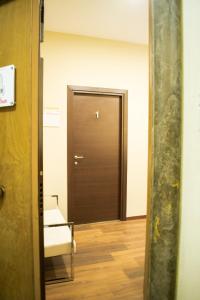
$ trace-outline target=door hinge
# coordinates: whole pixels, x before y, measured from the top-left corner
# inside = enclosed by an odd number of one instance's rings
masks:
[[[42,43],[44,40],[44,0],[40,0],[40,42]]]

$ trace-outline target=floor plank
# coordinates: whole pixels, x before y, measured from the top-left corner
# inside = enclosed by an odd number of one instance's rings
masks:
[[[50,285],[46,286],[46,300],[106,300],[143,300],[143,285],[145,242],[145,235],[146,219],[139,219],[137,220],[130,220],[125,222],[117,221],[99,223],[75,226],[75,237],[77,245],[77,253],[75,256],[75,280],[72,282]],[[56,263],[53,263],[55,268]],[[56,272],[59,274],[59,270]]]

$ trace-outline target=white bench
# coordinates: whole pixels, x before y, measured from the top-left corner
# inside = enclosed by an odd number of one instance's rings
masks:
[[[50,257],[62,255],[66,255],[67,254],[71,256],[71,274],[70,278],[61,278],[50,281],[55,282],[59,282],[73,280],[74,278],[74,269],[73,256],[76,250],[76,244],[74,238],[74,223],[66,223],[64,218],[58,207],[53,209],[44,210],[44,253],[45,258]]]

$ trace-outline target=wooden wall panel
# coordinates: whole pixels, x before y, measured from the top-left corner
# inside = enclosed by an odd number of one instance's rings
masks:
[[[38,195],[38,172],[37,168],[38,160],[37,154],[38,144],[38,110],[37,106],[38,98],[38,48],[39,1],[35,0],[12,0],[12,1],[0,1],[0,26],[1,30],[0,53],[0,66],[12,64],[16,65],[16,108],[0,109],[0,184],[4,185],[6,189],[4,200],[0,200],[0,299],[7,300],[23,300],[40,299],[39,267],[38,238],[38,203],[37,199]]]
[[[149,166],[148,199],[147,240],[145,274],[145,300],[175,300],[175,296],[177,267],[177,259],[179,238],[180,188],[181,164],[181,129],[182,107],[182,10],[181,1],[177,0],[162,0],[156,1],[150,0],[150,106],[149,131]]]

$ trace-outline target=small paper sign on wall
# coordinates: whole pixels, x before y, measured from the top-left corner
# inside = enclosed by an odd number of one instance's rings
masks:
[[[43,126],[46,127],[60,127],[61,123],[60,116],[61,118],[60,113],[60,111],[56,109],[45,109],[43,119]]]
[[[15,104],[15,66],[13,65],[8,65],[10,66],[1,67],[0,70],[0,108],[14,106]]]

